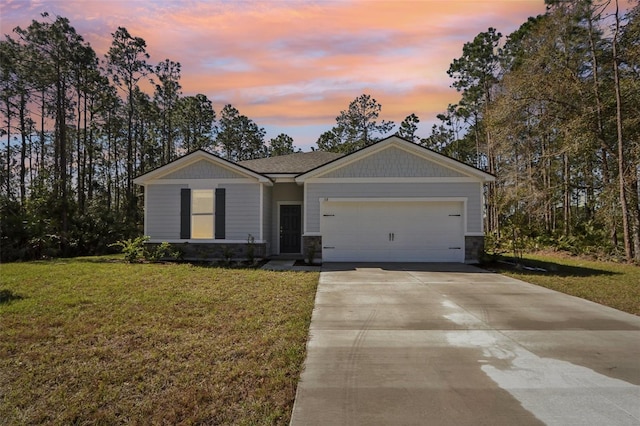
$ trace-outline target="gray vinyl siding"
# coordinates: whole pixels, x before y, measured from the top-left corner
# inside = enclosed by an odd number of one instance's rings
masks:
[[[226,189],[226,222],[225,226],[226,234],[225,239],[246,241],[249,233],[259,240],[260,232],[260,202],[259,183],[253,184],[221,184],[216,187]],[[171,185],[148,185],[145,189],[145,195],[147,199],[146,226],[147,234],[154,240],[171,240],[180,239],[180,188],[189,188],[188,183]]]
[[[145,188],[146,206],[146,231],[148,236],[155,240],[162,240],[179,239],[180,235],[180,192],[181,188],[188,188],[187,184],[178,184],[174,185],[149,185]]]
[[[370,197],[391,198],[432,197],[467,197],[467,232],[481,232],[482,212],[481,183],[370,183],[310,183],[306,184],[307,195],[306,206],[306,232],[320,232],[320,198],[366,198]]]
[[[266,242],[267,240],[267,254],[270,254],[274,246],[272,240],[272,208],[271,204],[272,194],[272,187],[264,185],[263,190],[263,209],[262,213],[263,217],[263,237]]]
[[[253,184],[222,184],[217,187],[226,189],[226,240],[241,240],[246,241],[250,233],[254,238],[259,239],[260,232],[260,194],[259,183]]]
[[[247,177],[222,166],[218,165],[206,160],[200,160],[196,162],[185,166],[171,173],[160,178],[161,179],[228,179],[245,178]]]
[[[463,177],[466,176],[454,170],[410,153],[402,149],[391,147],[319,176],[323,178],[356,178],[379,177]]]

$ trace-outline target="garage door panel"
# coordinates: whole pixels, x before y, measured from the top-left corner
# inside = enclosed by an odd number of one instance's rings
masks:
[[[407,261],[422,262],[427,261],[440,262],[451,261],[460,262],[464,261],[463,208],[463,202],[357,202],[324,202],[321,229],[323,237],[323,257],[325,261]]]
[[[327,262],[461,262],[460,254],[461,249],[450,253],[437,249],[416,251],[418,250],[397,250],[393,251],[369,250],[357,250],[340,250],[334,253],[323,252],[323,259]]]

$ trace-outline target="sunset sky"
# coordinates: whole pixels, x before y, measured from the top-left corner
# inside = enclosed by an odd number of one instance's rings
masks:
[[[310,1],[98,0],[0,0],[0,29],[4,35],[17,26],[26,27],[43,12],[67,17],[76,29],[94,48],[101,57],[109,48],[112,33],[120,26],[126,27],[131,34],[145,39],[153,65],[167,58],[182,64],[181,84],[185,95],[205,94],[214,104],[217,113],[229,102],[267,131],[267,139],[284,132],[293,137],[296,146],[308,151],[320,134],[332,127],[339,112],[347,108],[350,101],[363,93],[369,94],[382,104],[381,118],[399,123],[409,114],[416,113],[421,119],[419,135],[426,138],[437,114],[459,99],[446,72],[452,60],[460,56],[463,44],[488,27],[494,27],[505,35],[517,29],[528,18],[545,12],[544,0],[429,0],[395,1],[372,0],[354,1]]]

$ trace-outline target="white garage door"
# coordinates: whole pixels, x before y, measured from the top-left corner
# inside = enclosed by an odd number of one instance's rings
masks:
[[[322,210],[321,223],[323,261],[402,262],[464,262],[464,215],[462,202],[405,201],[324,201]]]

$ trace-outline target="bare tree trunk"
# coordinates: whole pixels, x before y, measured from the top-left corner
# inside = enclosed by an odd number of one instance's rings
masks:
[[[25,112],[26,106],[26,97],[24,93],[21,93],[20,100],[19,116],[20,122],[21,141],[20,170],[19,174],[20,178],[20,201],[21,209],[24,210],[26,203],[26,184],[25,180],[26,176],[26,162],[27,140],[27,133]]]
[[[126,213],[132,217],[135,213],[135,198],[133,193],[134,163],[134,145],[133,130],[134,110],[133,89],[130,85],[128,95],[128,111],[127,134],[127,148],[126,171],[126,191],[125,195],[126,205]]]
[[[85,129],[87,129],[87,113],[89,113],[88,126],[89,124],[89,132],[84,131],[86,136],[85,143],[85,148],[86,154],[85,159],[85,168],[88,170],[87,173],[86,185],[87,189],[87,201],[90,202],[93,197],[93,190],[94,168],[93,162],[94,152],[94,145],[93,124],[94,120],[93,109],[93,99],[91,103],[91,108],[85,107]],[[89,165],[86,165],[87,160]]]
[[[82,100],[80,88],[80,82],[78,82],[77,95],[77,105],[76,136],[76,148],[77,180],[77,202],[81,213],[83,213],[83,190],[84,192],[83,183],[83,172],[81,167],[82,149],[81,144],[82,114]]]
[[[609,169],[609,163],[607,150],[601,149],[602,161],[603,188],[613,188],[614,186],[613,181],[611,177],[611,173]],[[615,215],[609,215],[609,219],[607,221],[610,227],[609,232],[610,240],[613,247],[617,247],[618,245],[617,220]]]
[[[631,213],[632,220],[631,223],[631,232],[633,240],[634,261],[640,265],[640,206],[639,193],[638,174],[633,172],[630,195]]]
[[[41,120],[40,127],[41,125],[40,138],[40,143],[41,149],[40,156],[41,156],[39,173],[43,173],[45,169],[46,144],[45,127],[45,95],[46,91],[43,87],[42,91],[41,116]]]
[[[37,167],[37,152],[34,157],[33,146],[34,146],[33,141],[32,135],[30,133],[29,138],[29,142],[28,146],[29,154],[28,158],[30,159],[29,176],[29,183],[30,181],[29,190],[30,194],[34,193],[33,192],[34,186],[34,167]],[[36,163],[34,166],[34,162]]]
[[[6,194],[8,201],[11,197],[11,185],[10,183],[11,169],[11,114],[10,101],[8,100],[6,101],[7,115],[7,131],[6,154]]]
[[[593,77],[593,88],[596,105],[596,121],[598,138],[602,147],[605,146],[603,137],[604,135],[602,123],[602,111],[599,87],[599,77],[598,62],[594,40],[593,22],[592,22],[591,15],[588,20],[589,36],[590,50],[592,59]],[[586,219],[589,220],[592,218],[592,214],[591,210],[593,206],[594,194],[594,180],[591,166],[589,163],[585,170],[584,174],[589,183],[586,190],[586,200],[585,207]]]
[[[571,217],[570,206],[569,173],[569,163],[567,154],[566,153],[562,155],[563,165],[563,214],[564,218],[563,229],[563,235],[568,236],[570,233],[570,223]]]
[[[79,208],[83,215],[86,211],[86,203],[87,181],[87,155],[88,147],[87,124],[87,117],[88,107],[87,102],[88,94],[86,90],[83,102],[83,138],[82,146],[83,144],[82,160],[79,159],[79,169],[82,168],[81,180],[82,184],[82,188],[80,200],[80,204]]]
[[[490,216],[490,230],[500,237],[500,231],[498,209],[496,201],[497,195],[497,186],[496,182],[489,182],[490,208],[491,215]],[[486,131],[487,145],[487,150],[488,172],[494,175],[496,174],[496,160],[493,145],[489,131]]]
[[[90,204],[93,198],[94,176],[94,153],[93,130],[93,126],[89,133],[89,140],[90,145],[88,151],[88,164],[87,187],[88,188],[87,195],[87,199]]]
[[[554,227],[553,222],[552,203],[550,199],[551,195],[550,184],[550,163],[547,154],[546,138],[544,133],[541,140],[541,156],[543,165],[542,170],[542,174],[544,197],[544,206],[545,230],[549,233],[553,232]]]
[[[66,111],[66,85],[64,81],[58,81],[58,124],[59,168],[59,186],[61,205],[61,229],[63,236],[62,238],[64,251],[66,244],[66,234],[68,230],[68,192],[67,149]]]
[[[112,176],[111,172],[112,162],[112,142],[111,119],[111,113],[109,113],[107,123],[107,149],[106,174],[107,172],[106,179],[107,201],[107,208],[110,212],[112,209]]]
[[[617,148],[618,146],[618,169],[619,195],[622,217],[623,235],[626,261],[631,262],[633,256],[630,231],[629,210],[625,185],[625,176],[626,172],[623,131],[622,120],[622,103],[620,87],[618,63],[617,41],[619,33],[620,21],[618,0],[615,0],[615,29],[612,41],[613,67],[614,86],[615,90],[616,108]]]

